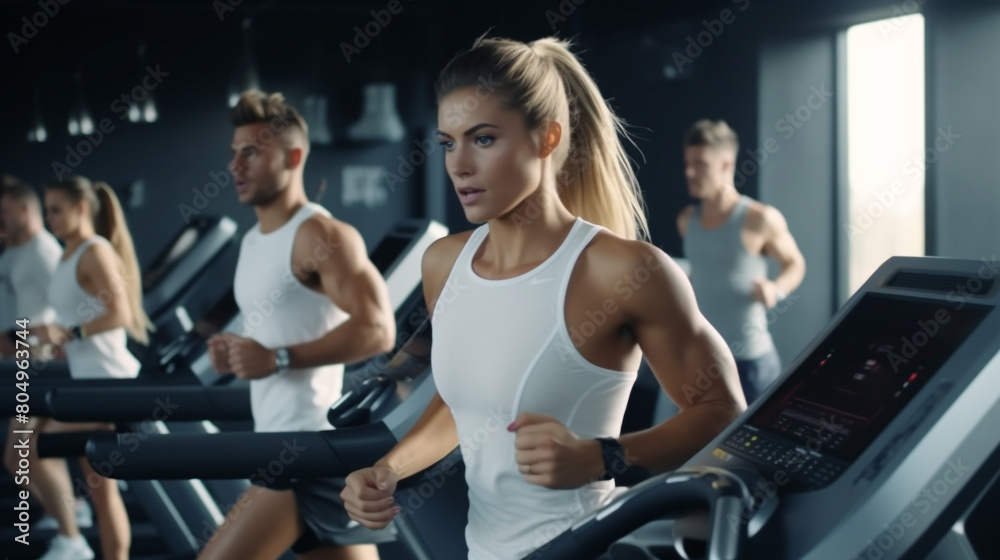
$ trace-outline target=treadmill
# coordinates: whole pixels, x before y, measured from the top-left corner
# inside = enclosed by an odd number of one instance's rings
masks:
[[[148,479],[168,481],[249,479],[269,481],[277,478],[343,477],[358,469],[370,466],[390,449],[417,421],[436,391],[430,372],[431,326],[420,292],[413,292],[404,321],[417,323],[410,336],[388,363],[353,389],[346,391],[330,409],[328,419],[336,429],[317,432],[236,433],[175,433],[149,436],[141,446],[134,446],[119,434],[102,434],[91,437],[86,448],[86,456],[93,462],[107,461],[108,457],[123,457],[107,476],[136,482]],[[466,558],[464,530],[468,505],[463,466],[457,450],[425,472],[400,482],[396,497],[404,512],[393,521],[410,554],[419,560]]]
[[[113,477],[121,467],[137,462],[161,438],[250,437],[272,435],[249,432],[222,433],[212,421],[232,420],[240,427],[250,429],[249,387],[247,383],[230,376],[220,376],[212,371],[205,350],[205,340],[223,323],[225,332],[237,330],[242,322],[238,314],[225,321],[219,319],[225,312],[209,313],[212,324],[196,327],[171,350],[167,364],[184,375],[191,374],[202,383],[197,387],[123,388],[110,391],[106,388],[55,389],[46,396],[56,419],[81,421],[141,422],[125,433],[101,434],[121,444],[122,448],[109,453],[87,453],[93,463],[104,466],[99,472]],[[170,547],[170,553],[191,556],[197,552],[222,522],[225,511],[217,504],[232,504],[248,486],[247,475],[259,469],[255,468],[229,476],[147,476],[129,483]],[[398,339],[404,340],[428,315],[422,310],[419,284],[422,255],[431,242],[447,234],[447,228],[431,220],[404,220],[392,229],[372,252],[370,258],[385,278],[397,317]],[[174,458],[186,457],[202,462],[217,457],[221,448],[212,446],[203,457],[197,449],[186,449]],[[170,404],[166,422],[149,419],[150,410],[164,401]],[[267,467],[274,462],[283,470],[281,461],[275,461],[287,447],[282,447],[261,466]],[[371,372],[376,365],[359,365],[360,372]]]
[[[526,558],[542,559],[633,558],[683,558],[805,560],[845,559],[888,560],[900,559],[979,560],[1000,558],[1000,542],[995,533],[1000,516],[1000,294],[990,262],[929,257],[894,257],[885,262],[844,306],[764,396],[678,471],[650,478],[588,516]]]
[[[159,345],[183,328],[186,319],[189,324],[191,315],[198,317],[217,300],[222,292],[205,280],[228,274],[230,278],[234,271],[238,252],[237,225],[232,219],[222,216],[198,216],[179,231],[143,272],[143,306],[158,331],[151,334],[149,346],[143,346],[129,340],[129,350],[146,366],[150,358],[157,354]],[[67,364],[62,361],[42,362],[33,359],[27,369],[32,376],[31,384],[39,389],[31,392],[38,394],[54,384],[62,384],[70,380]],[[0,393],[0,402],[10,403],[0,414],[10,415],[14,408],[14,387],[5,387]],[[9,374],[11,378],[20,369],[13,360],[0,361],[0,375]],[[34,399],[32,409],[37,414],[45,414],[43,399]],[[189,311],[178,318],[174,311],[182,306]]]

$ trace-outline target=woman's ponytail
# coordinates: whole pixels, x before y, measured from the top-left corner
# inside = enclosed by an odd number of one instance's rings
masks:
[[[132,239],[119,200],[108,184],[99,181],[93,183],[93,189],[99,203],[99,209],[94,217],[95,232],[109,240],[121,263],[121,276],[125,287],[133,321],[126,328],[132,338],[144,344],[148,343],[148,330],[150,330],[150,321],[143,308],[141,275]]]

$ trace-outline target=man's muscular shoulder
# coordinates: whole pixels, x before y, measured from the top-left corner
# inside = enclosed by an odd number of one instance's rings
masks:
[[[352,257],[356,254],[366,255],[366,251],[364,241],[359,232],[352,226],[331,216],[316,214],[303,222],[296,233],[293,249],[293,270],[298,277],[304,280],[312,278],[324,263]]]
[[[351,225],[333,217],[320,214],[316,214],[303,222],[297,232],[295,242],[295,251],[297,252],[301,249],[312,251],[319,247],[329,250],[343,247],[348,244],[360,244],[364,247],[364,242],[359,232]]]
[[[772,233],[782,230],[785,223],[784,217],[778,209],[772,206],[756,201],[752,201],[748,207],[744,223],[744,228],[746,231],[767,236]]]

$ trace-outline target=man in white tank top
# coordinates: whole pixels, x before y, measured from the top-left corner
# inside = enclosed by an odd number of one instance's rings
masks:
[[[208,343],[214,369],[251,381],[251,402],[256,431],[272,432],[331,429],[326,419],[327,408],[340,396],[344,363],[356,362],[392,349],[395,336],[395,321],[386,286],[375,266],[368,259],[364,242],[355,228],[332,217],[324,208],[307,200],[303,185],[303,171],[309,150],[307,125],[295,109],[285,103],[281,95],[246,91],[233,111],[234,136],[231,169],[239,202],[254,207],[259,222],[243,238],[234,287],[244,324],[234,333],[214,336]],[[315,480],[267,481],[267,488],[254,486],[238,501],[239,515],[231,515],[201,553],[200,559],[274,559],[290,547],[303,558],[378,559],[375,543],[394,538],[391,531],[372,531],[350,521],[339,499],[342,479]]]

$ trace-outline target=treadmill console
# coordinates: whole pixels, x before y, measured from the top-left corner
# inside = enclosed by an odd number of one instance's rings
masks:
[[[720,449],[773,473],[782,471],[789,477],[791,489],[812,490],[828,486],[861,454],[903,408],[921,390],[990,311],[990,307],[977,305],[943,306],[941,302],[907,298],[904,306],[901,297],[868,292],[815,350],[788,376],[723,444]]]
[[[367,424],[383,419],[387,411],[393,410],[413,393],[425,375],[429,374],[432,337],[431,332],[431,322],[429,318],[423,321],[386,364],[365,372],[360,381],[356,380],[352,388],[343,392],[340,398],[330,408],[327,417],[330,424],[336,428],[346,428]],[[420,296],[419,303],[423,306],[423,300]]]

